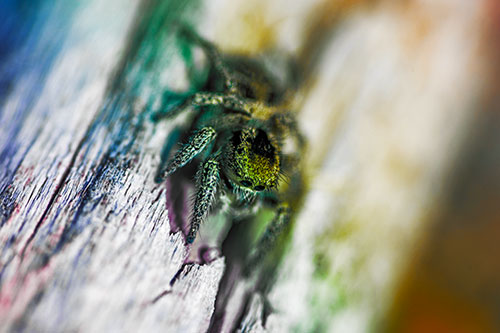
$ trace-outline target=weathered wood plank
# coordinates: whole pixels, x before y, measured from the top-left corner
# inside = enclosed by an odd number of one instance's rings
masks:
[[[110,93],[109,86],[113,79],[120,53],[126,51],[126,32],[132,28],[137,4],[102,3],[97,1],[75,9],[66,35],[55,42],[68,45],[53,56],[53,65],[40,75],[45,82],[40,97],[33,100],[34,106],[21,121],[22,129],[16,138],[24,143],[22,131],[36,131],[37,137],[18,167],[6,193],[16,207],[9,212],[0,234],[6,246],[2,254],[2,323],[30,330],[65,331],[86,327],[90,330],[126,329],[135,330],[132,321],[148,327],[148,321],[137,321],[132,314],[125,319],[123,315],[127,308],[141,312],[143,308],[156,307],[161,315],[156,316],[151,313],[149,326],[158,327],[158,316],[168,326],[176,321],[179,328],[186,324],[197,331],[208,325],[216,287],[223,269],[221,260],[200,269],[197,265],[183,275],[173,287],[177,298],[190,297],[207,305],[193,309],[175,306],[187,319],[179,323],[180,316],[165,317],[160,298],[150,305],[168,287],[170,282],[182,268],[187,253],[180,235],[170,235],[163,188],[154,183],[154,173],[158,164],[165,131],[159,131],[160,140],[153,138],[152,125],[141,130],[133,116],[143,111],[138,105],[134,110],[128,104],[133,100],[123,97],[122,91]],[[114,11],[113,25],[103,27],[100,23],[108,11]],[[59,20],[53,19],[42,34],[50,34],[52,29],[61,29]],[[50,9],[55,16],[64,15],[60,4]],[[117,318],[119,312],[122,320],[110,323],[106,318]],[[18,95],[14,92],[8,102],[15,104]],[[4,116],[9,117],[10,104],[6,104]],[[113,307],[107,302],[114,298]],[[19,99],[27,97],[20,92]],[[11,124],[8,118],[4,124]]]

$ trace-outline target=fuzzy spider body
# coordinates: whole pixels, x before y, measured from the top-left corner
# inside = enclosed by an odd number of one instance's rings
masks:
[[[179,149],[168,163],[163,173],[165,178],[204,152],[205,160],[200,163],[196,179],[196,193],[187,242],[192,243],[201,224],[205,219],[214,203],[219,201],[222,194],[230,198],[233,208],[247,210],[262,204],[273,205],[276,209],[276,215],[259,241],[253,257],[253,261],[260,260],[286,225],[290,219],[290,210],[288,204],[279,191],[280,180],[286,171],[295,170],[303,145],[303,140],[297,128],[293,115],[284,105],[284,89],[280,89],[272,78],[264,69],[251,59],[240,57],[222,57],[214,46],[191,31],[184,31],[188,37],[202,48],[212,64],[212,70],[205,91],[196,93],[170,114],[176,114],[193,106],[198,112],[193,123],[193,133],[186,143]],[[295,149],[286,153],[282,147],[291,139],[295,144]]]

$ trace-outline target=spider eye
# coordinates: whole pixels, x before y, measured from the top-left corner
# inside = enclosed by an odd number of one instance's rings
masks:
[[[241,185],[247,187],[251,187],[252,185],[252,183],[250,181],[246,180],[242,180],[241,183]]]
[[[254,190],[259,191],[265,190],[264,189],[265,187],[261,185],[257,185],[259,186],[255,186],[254,189]]]

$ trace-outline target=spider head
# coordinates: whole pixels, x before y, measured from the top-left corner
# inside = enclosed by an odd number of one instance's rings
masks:
[[[272,188],[277,185],[280,171],[280,162],[278,150],[272,142],[264,130],[256,128],[245,128],[233,132],[226,158],[229,162],[229,170],[228,175],[232,182],[241,187],[255,191],[260,191]]]

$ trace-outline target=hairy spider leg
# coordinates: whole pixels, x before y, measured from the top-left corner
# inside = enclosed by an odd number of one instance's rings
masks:
[[[215,46],[211,43],[203,38],[192,30],[185,26],[181,30],[184,34],[187,37],[200,46],[204,51],[216,70],[221,74],[224,79],[226,89],[235,94],[238,90],[234,79],[224,64],[221,56],[219,52]]]
[[[153,120],[156,121],[166,118],[172,118],[189,109],[190,106],[200,107],[207,106],[221,106],[236,113],[240,113],[250,117],[255,111],[267,107],[259,102],[249,100],[234,94],[228,94],[213,92],[198,92],[186,99],[186,101],[174,109],[168,112],[158,113],[153,116]]]
[[[246,263],[244,273],[247,277],[253,269],[263,260],[276,243],[276,240],[289,224],[291,219],[291,211],[287,204],[284,203],[278,208],[277,213],[257,242]]]
[[[296,120],[291,112],[287,111],[288,112],[274,112],[268,121],[280,132],[285,133],[285,136],[290,136],[294,138],[299,149],[299,153],[301,153],[305,147],[305,143],[306,141],[304,137],[300,131]]]
[[[213,127],[217,130],[220,135],[222,131],[225,134],[231,133],[233,131],[237,128],[239,128],[250,121],[247,116],[243,114],[237,113],[232,113],[230,114],[226,114],[222,117],[215,118],[207,120],[207,125]]]
[[[223,77],[226,89],[228,90],[230,94],[241,94],[241,93],[236,82],[245,84],[250,85],[252,82],[252,80],[245,76],[235,71],[231,71],[225,63],[221,55],[216,47],[211,43],[202,37],[194,31],[185,26],[181,30],[187,38],[191,39],[195,43],[199,45],[203,50],[214,67],[217,72]]]
[[[168,164],[166,168],[162,173],[162,177],[165,178],[171,174],[191,161],[192,159],[206,148],[208,144],[212,142],[215,138],[217,134],[216,130],[211,127],[204,127],[191,136],[186,144],[183,145],[175,154]]]
[[[248,100],[244,98],[237,95],[231,94],[226,94],[214,92],[199,92],[195,93],[191,99],[191,103],[196,106],[222,106],[232,111],[242,113],[250,117],[259,107],[263,107],[261,103],[254,101]]]
[[[220,178],[220,171],[219,162],[213,158],[205,161],[200,167],[197,174],[196,191],[196,195],[193,214],[191,218],[190,229],[187,238],[187,243],[193,243],[196,237],[196,234],[201,224],[207,215],[213,203]]]

